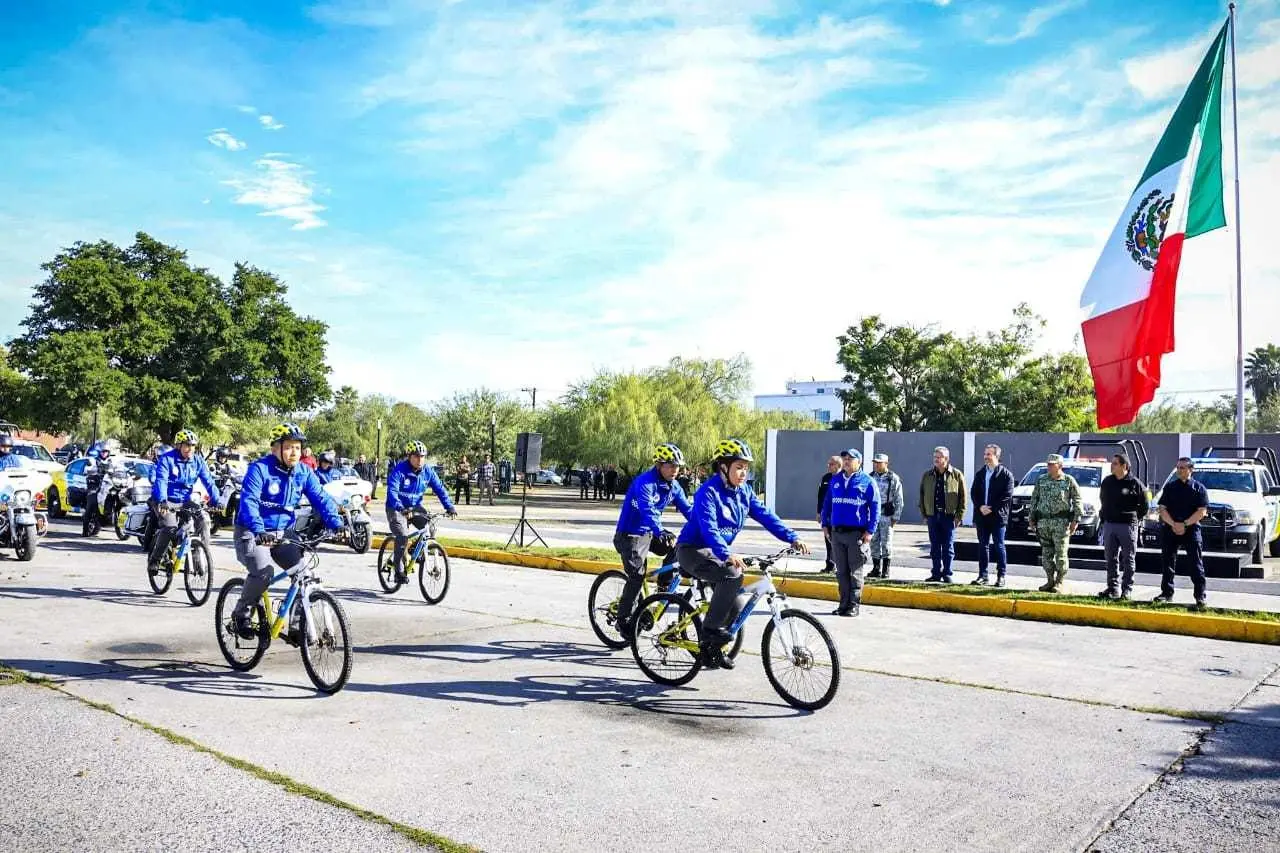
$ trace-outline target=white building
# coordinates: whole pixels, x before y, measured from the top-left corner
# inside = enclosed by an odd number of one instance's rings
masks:
[[[843,405],[837,391],[851,387],[838,380],[827,381],[787,382],[785,394],[755,395],[754,400],[755,409],[761,411],[775,411],[779,410],[807,414],[824,425],[843,418]]]

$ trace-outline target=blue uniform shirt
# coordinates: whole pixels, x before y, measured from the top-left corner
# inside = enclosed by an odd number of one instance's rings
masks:
[[[402,511],[418,505],[429,488],[434,492],[448,513],[456,511],[443,485],[433,469],[426,464],[419,470],[414,470],[407,459],[401,461],[392,468],[388,477],[386,506],[388,511]]]
[[[324,470],[317,467],[314,472],[322,485],[326,485],[336,479],[341,479],[336,467],[331,466],[328,470]]]
[[[822,512],[822,527],[850,527],[873,533],[879,521],[881,510],[879,491],[876,485],[867,474],[860,470],[848,476],[842,471],[832,476],[827,489]]]
[[[1185,483],[1175,477],[1164,486],[1158,504],[1166,508],[1169,516],[1176,522],[1183,522],[1198,509],[1208,505],[1208,496],[1206,487],[1195,479],[1194,475]]]
[[[342,529],[343,524],[336,505],[324,491],[314,472],[306,465],[299,462],[291,469],[285,469],[273,453],[250,464],[242,481],[241,496],[235,522],[237,526],[250,530],[255,533],[286,531],[293,523],[296,511],[303,494],[309,499],[313,512],[317,512],[330,530]]]
[[[628,488],[616,528],[616,533],[637,536],[647,534],[657,536],[662,533],[661,516],[666,507],[673,501],[686,520],[690,518],[692,505],[683,489],[677,483],[664,480],[654,466],[637,476]]]
[[[727,484],[721,475],[715,473],[698,490],[694,498],[691,515],[678,537],[678,545],[696,548],[708,548],[719,560],[727,560],[730,555],[730,546],[744,525],[748,517],[756,521],[777,538],[794,544],[799,538],[772,511],[768,509],[748,487],[733,488]]]
[[[198,479],[202,483],[211,500],[217,500],[219,496],[218,487],[203,457],[193,453],[190,459],[184,461],[176,448],[163,454],[156,460],[152,477],[152,499],[161,504],[166,502],[183,503],[191,499],[192,490]]]

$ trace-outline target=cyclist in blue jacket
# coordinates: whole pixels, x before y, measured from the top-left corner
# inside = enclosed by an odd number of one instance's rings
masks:
[[[317,459],[317,466],[315,472],[322,485],[326,485],[341,476],[337,469],[334,467],[337,459],[335,451],[330,450],[320,453]]]
[[[809,548],[770,510],[757,497],[745,483],[754,458],[750,446],[742,439],[730,438],[718,442],[713,463],[714,472],[698,490],[694,498],[691,516],[677,539],[677,557],[682,571],[713,585],[713,594],[703,623],[702,656],[706,667],[732,669],[735,664],[723,655],[722,646],[732,638],[727,629],[732,620],[735,602],[742,586],[744,559],[729,549],[749,517],[758,522],[777,538],[789,543],[802,554],[809,554]]]
[[[653,466],[635,478],[627,490],[613,540],[614,546],[620,556],[627,578],[618,604],[616,625],[623,637],[629,636],[631,612],[647,571],[647,558],[649,551],[665,558],[672,553],[676,536],[663,528],[661,522],[662,513],[673,501],[685,519],[689,519],[692,508],[690,500],[675,478],[684,463],[683,453],[675,444],[665,443],[656,446],[652,458]]]
[[[249,465],[242,481],[240,501],[233,529],[236,558],[248,570],[240,598],[233,613],[234,629],[241,638],[252,639],[256,635],[250,624],[249,612],[268,587],[275,568],[270,548],[294,522],[296,510],[303,494],[310,502],[313,514],[318,514],[329,531],[341,530],[343,526],[336,504],[325,492],[312,469],[299,463],[306,438],[299,425],[286,422],[275,426],[271,433],[272,452]]]
[[[149,503],[157,523],[157,531],[149,557],[148,573],[153,576],[157,574],[170,544],[177,531],[177,517],[169,507],[169,503],[178,504],[196,503],[191,496],[197,480],[202,484],[210,500],[218,500],[219,494],[218,487],[203,457],[195,454],[198,438],[195,432],[184,428],[175,435],[175,447],[156,458],[152,477],[152,495]],[[205,543],[209,545],[208,518],[202,504],[192,517],[195,531]]]
[[[410,523],[419,528],[425,524],[425,520],[408,518],[405,513],[412,513],[420,504],[428,489],[433,491],[451,518],[456,517],[456,510],[438,476],[431,467],[424,464],[427,451],[425,444],[420,441],[409,441],[405,448],[405,457],[388,472],[386,510],[390,530],[394,538],[394,563],[397,581],[403,583],[406,579],[404,568],[404,556],[409,532],[408,528]]]
[[[862,453],[854,448],[849,448],[840,453],[842,470],[831,478],[825,497],[821,517],[824,534],[831,543],[831,552],[835,562],[840,599],[839,605],[832,615],[845,616],[859,616],[865,566],[870,558],[870,544],[881,516],[881,506],[878,485],[861,469]]]
[[[7,432],[0,435],[0,470],[25,467],[23,458],[18,454],[13,452],[14,444],[12,437]]]

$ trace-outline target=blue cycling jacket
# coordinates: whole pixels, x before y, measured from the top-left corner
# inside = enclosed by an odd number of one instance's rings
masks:
[[[665,481],[654,467],[637,476],[628,488],[615,532],[630,535],[649,535],[657,536],[662,533],[661,518],[663,511],[673,501],[687,521],[693,508],[687,495],[678,483]]]
[[[821,517],[822,527],[854,527],[870,533],[875,531],[881,512],[879,489],[869,475],[860,470],[848,476],[842,471],[832,476],[826,492]]]
[[[303,494],[309,499],[313,512],[317,512],[330,530],[342,529],[343,525],[336,505],[324,490],[313,470],[300,462],[291,469],[285,469],[274,455],[268,455],[250,464],[242,481],[240,501],[236,517],[236,525],[258,534],[265,532],[278,532],[288,529],[293,523],[297,508]]]
[[[430,487],[448,513],[456,511],[441,481],[430,466],[425,465],[416,471],[407,460],[402,460],[393,467],[388,477],[386,505],[388,511],[402,511],[418,505]]]
[[[161,504],[166,502],[183,503],[191,499],[191,494],[197,479],[202,483],[211,500],[217,501],[219,493],[216,483],[203,457],[193,453],[190,459],[183,460],[177,448],[163,454],[156,460],[152,477],[152,499]]]
[[[694,498],[691,516],[678,537],[677,545],[699,548],[709,548],[718,559],[727,560],[730,555],[730,546],[744,525],[748,517],[758,522],[778,539],[794,544],[798,541],[798,535],[784,524],[778,516],[768,509],[746,485],[736,488],[730,487],[721,475],[717,474],[708,479],[698,490]]]

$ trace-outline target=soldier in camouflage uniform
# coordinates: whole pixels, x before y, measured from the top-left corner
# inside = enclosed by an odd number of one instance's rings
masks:
[[[1068,552],[1070,536],[1074,533],[1082,515],[1083,505],[1080,489],[1075,479],[1062,471],[1064,459],[1057,453],[1047,456],[1047,472],[1038,479],[1030,499],[1029,520],[1031,531],[1037,534],[1041,548],[1042,562],[1048,582],[1038,589],[1045,592],[1059,592],[1068,570]]]
[[[894,526],[901,520],[905,505],[902,482],[899,476],[889,469],[889,456],[884,453],[876,453],[873,458],[873,471],[871,477],[879,492],[881,503],[881,515],[871,542],[871,553],[873,560],[873,568],[869,578],[889,578],[892,555]]]

